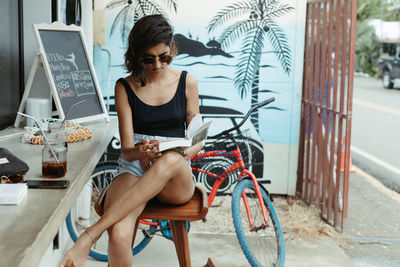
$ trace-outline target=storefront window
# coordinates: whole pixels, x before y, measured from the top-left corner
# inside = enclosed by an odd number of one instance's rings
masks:
[[[19,1],[11,0],[1,0],[0,4],[0,65],[0,130],[1,130],[8,126],[13,124],[19,106],[21,94],[20,83],[19,37],[18,5]]]

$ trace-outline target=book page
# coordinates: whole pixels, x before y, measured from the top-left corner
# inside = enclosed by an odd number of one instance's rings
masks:
[[[161,140],[159,143],[159,150],[160,152],[178,147],[187,147],[191,146],[191,140],[183,139],[183,138],[181,139],[165,140]]]
[[[193,137],[197,131],[203,124],[202,118],[201,114],[196,114],[195,116],[190,123],[187,128],[186,137],[186,139],[190,139],[193,138]]]
[[[192,146],[206,139],[208,134],[208,130],[210,125],[212,122],[213,121],[210,121],[204,124],[197,130],[192,138]]]
[[[208,135],[208,130],[212,121],[203,124],[201,116],[198,113],[189,125],[186,137],[181,139],[163,140],[162,139],[159,143],[159,151],[161,152],[169,149],[173,149],[177,147],[187,147],[192,146],[206,139]],[[188,131],[189,133],[194,136],[192,138],[188,138]]]

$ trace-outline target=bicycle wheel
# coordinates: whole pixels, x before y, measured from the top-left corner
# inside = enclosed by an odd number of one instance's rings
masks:
[[[251,266],[283,266],[285,254],[283,236],[278,219],[271,202],[265,190],[261,186],[260,188],[266,209],[268,224],[266,227],[263,217],[259,200],[255,192],[253,181],[248,179],[244,179],[235,186],[232,196],[232,215],[237,238],[244,253]],[[250,227],[249,218],[247,214],[242,194],[245,194],[248,203],[253,230]]]
[[[69,234],[75,243],[79,236],[87,227],[96,223],[99,218],[94,209],[94,205],[98,197],[104,188],[110,184],[115,175],[116,169],[118,165],[116,162],[104,162],[98,164],[93,172],[89,181],[85,186],[91,190],[90,211],[90,219],[85,219],[79,218],[75,220],[73,218],[76,216],[71,216],[71,211],[66,218],[66,224]],[[137,254],[145,248],[151,240],[157,227],[143,224],[140,224],[136,235],[134,248],[133,249],[133,255]],[[100,261],[108,261],[107,251],[108,247],[108,235],[106,231],[97,242],[93,245],[89,255],[93,258]]]
[[[170,224],[168,220],[163,220],[159,222],[159,224],[162,235],[163,236],[168,239],[173,241],[173,236],[171,230]],[[186,228],[188,234],[190,230],[190,221],[186,220]]]

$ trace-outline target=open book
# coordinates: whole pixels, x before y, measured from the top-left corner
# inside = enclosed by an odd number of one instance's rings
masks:
[[[203,123],[201,114],[197,114],[192,120],[189,125],[187,129],[185,138],[168,140],[161,140],[159,143],[159,151],[161,152],[166,150],[173,149],[180,147],[189,147],[194,145],[206,139],[207,137],[209,127],[212,121],[206,122],[208,123]]]

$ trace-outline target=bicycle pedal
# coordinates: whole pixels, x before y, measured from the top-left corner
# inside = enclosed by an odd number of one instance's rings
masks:
[[[232,151],[236,149],[236,144],[234,143],[227,143],[226,142],[225,147],[227,151]]]
[[[145,237],[145,238],[149,239],[153,237],[154,236],[154,232],[152,231],[146,230],[142,230],[142,232]]]

